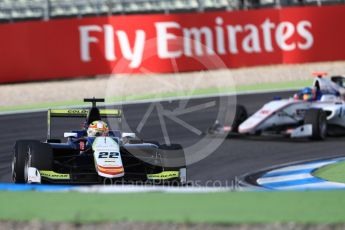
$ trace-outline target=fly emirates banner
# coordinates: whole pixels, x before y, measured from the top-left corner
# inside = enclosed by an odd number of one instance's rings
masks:
[[[207,69],[232,68],[261,65],[282,64],[340,60],[345,60],[345,5],[334,6],[252,10],[244,11],[197,13],[138,15],[126,15],[107,17],[89,17],[81,19],[56,19],[48,21],[37,21],[0,24],[0,83],[10,82],[91,76],[99,74],[122,73],[162,73],[205,70]]]

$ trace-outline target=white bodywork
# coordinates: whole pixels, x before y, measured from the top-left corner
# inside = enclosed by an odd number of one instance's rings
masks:
[[[306,124],[308,125],[302,125],[294,129],[289,130],[288,129],[287,134],[289,134],[291,138],[295,138],[308,137],[312,136],[312,125],[310,124]]]
[[[114,141],[111,137],[96,137],[93,143],[92,147],[94,152],[94,156],[95,166],[97,172],[100,176],[108,178],[116,178],[124,176],[124,169],[121,157],[119,144]]]
[[[336,125],[345,128],[345,103],[341,95],[345,95],[342,93],[345,89],[336,84],[328,79],[317,78],[314,83],[314,86],[318,84],[323,93],[323,95],[319,101],[308,102],[303,100],[287,99],[272,101],[266,104],[259,110],[242,123],[239,127],[239,132],[245,134],[254,134],[260,131],[280,126],[288,126],[290,125],[294,127],[304,119],[303,115],[300,111],[307,110],[311,108],[319,108],[326,112],[327,120],[327,124]],[[312,127],[310,126],[303,125],[293,129],[286,130],[291,137],[307,137],[312,135]],[[335,96],[336,92],[339,96]],[[326,92],[330,94],[325,94]]]
[[[32,183],[41,183],[41,177],[40,173],[36,168],[32,167],[28,167],[28,168],[24,170],[27,170],[27,183],[31,184]]]
[[[266,104],[258,111],[250,117],[239,126],[239,133],[251,133],[253,134],[260,130],[264,130],[271,127],[278,126],[293,124],[303,119],[303,117],[298,115],[295,111],[307,109],[311,107],[311,103],[307,103],[302,101],[296,101],[292,99],[288,99],[284,100],[278,100],[270,102]]]
[[[181,183],[187,183],[187,172],[186,168],[181,168],[179,171],[179,175]]]

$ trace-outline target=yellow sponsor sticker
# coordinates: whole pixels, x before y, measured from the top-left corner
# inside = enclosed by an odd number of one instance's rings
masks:
[[[88,114],[89,110],[85,109],[53,109],[49,111],[52,116],[83,116]],[[103,116],[120,116],[122,111],[118,109],[101,109],[100,111],[100,115]]]
[[[100,112],[101,117],[103,115],[107,115],[120,116],[122,111],[117,109],[101,109]]]
[[[63,174],[57,173],[53,171],[51,171],[41,170],[40,172],[39,170],[41,177],[43,177],[51,179],[58,179],[56,180],[62,179],[60,180],[70,179],[70,174]]]
[[[163,171],[163,172],[155,174],[147,174],[147,179],[152,180],[161,180],[175,178],[179,177],[179,171]]]

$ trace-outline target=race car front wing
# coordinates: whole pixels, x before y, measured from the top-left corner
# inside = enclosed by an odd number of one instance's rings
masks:
[[[71,174],[66,174],[58,173],[53,171],[39,170],[33,167],[29,167],[27,171],[28,175],[27,174],[28,181],[26,181],[30,184],[39,184],[43,182],[46,182],[62,184],[66,183],[67,184],[72,182],[73,184],[72,178],[75,177]],[[159,173],[151,174],[147,174],[146,177],[147,181],[166,181],[174,179],[179,179],[180,183],[183,184],[187,182],[186,168],[181,168],[177,171],[164,171]]]

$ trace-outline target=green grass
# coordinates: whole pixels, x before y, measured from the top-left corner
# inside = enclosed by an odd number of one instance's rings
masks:
[[[35,192],[4,192],[0,193],[0,219],[25,221],[29,220],[64,221],[83,223],[88,222],[116,221],[173,222],[198,223],[205,222],[222,224],[253,223],[294,222],[311,224],[324,223],[345,223],[345,191],[321,191],[299,192],[231,192],[200,194],[146,193],[112,194],[101,194],[69,192],[65,193]]]
[[[302,80],[296,81],[274,83],[270,83],[250,85],[243,85],[235,87],[214,88],[198,89],[188,92],[184,91],[178,92],[172,92],[162,93],[158,95],[154,94],[135,95],[124,97],[114,97],[106,98],[107,103],[125,102],[145,100],[156,99],[176,98],[190,96],[190,97],[197,96],[202,96],[223,94],[230,93],[237,93],[257,91],[273,90],[296,89],[307,86],[311,84],[312,80]],[[61,107],[86,105],[82,103],[82,99],[78,100],[73,100],[50,103],[52,102],[23,105],[17,106],[0,106],[0,112],[4,112],[26,110],[43,109]]]
[[[345,183],[345,161],[343,161],[338,163],[329,165],[321,168],[315,171],[313,174],[314,175],[320,178],[330,181],[336,182]]]

